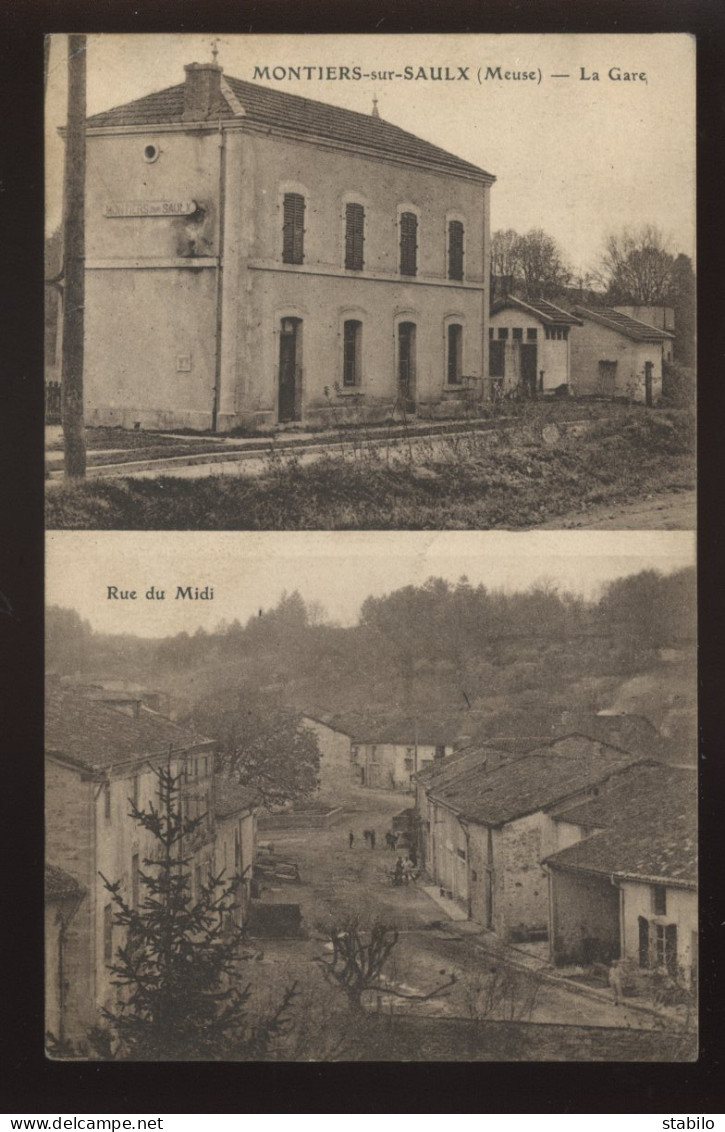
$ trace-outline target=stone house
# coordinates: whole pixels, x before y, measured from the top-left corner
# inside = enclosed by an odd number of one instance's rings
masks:
[[[302,714],[301,724],[316,735],[320,756],[320,769],[319,794],[327,798],[334,799],[341,795],[345,795],[354,779],[351,767],[351,736],[337,720],[334,716],[324,712],[317,711],[313,714]]]
[[[570,347],[570,329],[581,324],[581,320],[553,304],[543,300],[523,300],[510,295],[492,305],[489,329],[489,376],[491,384],[495,383],[500,393],[504,394],[518,388],[528,397],[568,390],[571,380]]]
[[[350,111],[225,75],[217,63],[187,65],[184,82],[87,119],[85,391],[88,424],[217,430],[386,418],[403,411],[424,416],[455,416],[481,394],[487,367],[489,192],[493,175],[371,114]]]
[[[52,684],[46,688],[46,852],[48,861],[71,877],[86,894],[64,930],[64,979],[67,989],[62,1030],[71,1041],[82,1042],[112,992],[107,966],[121,941],[120,930],[114,923],[114,909],[101,877],[120,882],[123,894],[135,906],[143,896],[138,871],[157,848],[152,838],[130,817],[131,801],[142,809],[159,796],[155,768],[167,765],[180,782],[180,801],[185,816],[205,818],[183,847],[192,858],[190,869],[194,897],[210,875],[224,871],[237,886],[237,927],[241,926],[254,856],[255,802],[253,794],[214,774],[215,742],[186,730],[144,707],[136,717]],[[52,992],[47,999],[52,1004],[58,997]]]
[[[468,912],[469,917],[506,940],[546,937],[548,921],[548,881],[542,861],[557,848],[553,814],[564,805],[590,797],[625,768],[637,761],[635,757],[584,737],[574,736],[516,758],[500,756],[498,765],[492,768],[484,762],[460,768],[443,768],[425,790],[425,808],[421,815],[421,833],[426,846],[426,870],[438,886]]]
[[[573,312],[582,322],[571,334],[571,368],[573,389],[576,394],[627,399],[651,405],[662,395],[662,380],[663,344],[674,337],[670,332],[641,322],[613,308],[602,307],[592,308],[577,306]]]
[[[351,747],[351,760],[356,781],[362,786],[411,793],[415,791],[415,775],[426,767],[453,754],[456,735],[455,728],[443,722],[414,719],[405,719],[389,722],[369,723],[354,730]]]
[[[688,981],[697,982],[697,778],[695,770],[658,765],[638,765],[621,774],[609,790],[583,804],[561,810],[555,816],[557,851],[544,861],[549,874],[549,933],[551,957],[555,963],[607,962],[619,957],[633,960],[643,970],[666,968],[673,974],[682,972]]]
[[[69,965],[74,959],[72,948],[69,955],[68,939],[69,931],[73,919],[87,895],[86,890],[76,879],[64,870],[46,862],[45,868],[44,962],[45,966],[45,1031],[61,1042],[67,1038],[67,1019],[79,1017],[81,1007],[77,1000],[81,989],[78,979],[70,977]]]

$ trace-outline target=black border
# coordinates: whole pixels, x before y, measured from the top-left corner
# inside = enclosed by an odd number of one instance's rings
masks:
[[[558,0],[461,0],[444,13],[438,0],[253,0],[247,4],[218,0],[93,0],[18,0],[4,11],[0,38],[5,170],[0,188],[4,226],[5,338],[3,390],[3,519],[0,639],[7,646],[3,692],[11,716],[5,753],[5,833],[3,942],[9,946],[3,966],[4,1111],[97,1114],[122,1112],[239,1113],[244,1111],[341,1112],[661,1112],[718,1113],[723,1101],[722,975],[723,885],[720,854],[723,805],[722,705],[725,700],[725,636],[721,462],[725,370],[723,352],[723,141],[725,96],[725,7],[717,0]],[[48,1062],[42,1054],[42,720],[42,405],[43,203],[42,172],[43,32],[89,32],[300,33],[691,32],[698,45],[698,254],[701,397],[699,574],[701,589],[701,728],[705,754],[701,821],[703,910],[701,1054],[697,1063],[671,1065],[639,1063],[388,1064],[134,1065]],[[88,532],[88,554],[92,554],[94,532]]]

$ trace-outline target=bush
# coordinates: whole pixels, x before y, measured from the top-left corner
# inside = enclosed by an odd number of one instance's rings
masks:
[[[688,407],[694,404],[696,391],[696,369],[674,362],[663,362],[662,401],[666,404],[675,407]]]

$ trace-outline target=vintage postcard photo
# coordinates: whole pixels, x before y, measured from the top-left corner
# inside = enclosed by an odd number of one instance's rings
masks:
[[[46,43],[47,199],[46,437],[48,526],[58,529],[291,529],[688,528],[694,525],[695,241],[695,42],[689,35],[73,35],[56,35]]]
[[[48,537],[46,733],[46,1037],[48,1057],[61,1059],[272,1061],[692,1061],[697,1055],[698,925],[694,535],[685,531],[547,532],[100,533],[52,531]]]

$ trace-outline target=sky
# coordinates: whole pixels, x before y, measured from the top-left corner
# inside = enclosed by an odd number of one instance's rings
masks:
[[[211,631],[221,622],[237,618],[243,623],[259,610],[274,607],[284,591],[299,590],[306,602],[321,602],[331,620],[344,625],[354,625],[366,596],[380,596],[408,584],[422,585],[431,575],[455,582],[465,574],[473,586],[483,583],[487,588],[514,591],[544,580],[589,598],[597,596],[607,581],[652,567],[666,574],[695,563],[695,534],[688,531],[382,532],[157,532],[151,533],[54,531],[47,534],[46,602],[74,609],[98,631],[159,637],[202,628]],[[175,599],[176,587],[213,587],[213,600]],[[108,597],[108,587],[137,592],[137,600]],[[164,600],[144,596],[153,587],[166,593]]]
[[[695,256],[695,39],[685,34],[619,35],[457,35],[225,36],[219,38],[219,60],[227,74],[251,81],[255,66],[361,67],[364,73],[448,66],[453,76],[466,67],[468,79],[445,81],[365,78],[347,81],[322,79],[264,80],[265,85],[368,113],[376,96],[381,117],[486,169],[498,178],[492,190],[492,230],[511,227],[521,232],[539,226],[557,239],[576,273],[595,269],[606,233],[653,222],[670,238],[673,250]],[[87,108],[89,115],[184,81],[184,63],[211,60],[212,35],[89,35]],[[66,38],[57,34],[52,41],[47,98],[46,219],[49,232],[58,226],[62,211],[62,143],[57,133],[66,115]],[[499,65],[503,73],[536,72],[536,80],[477,79]],[[610,68],[647,79],[609,79]]]

